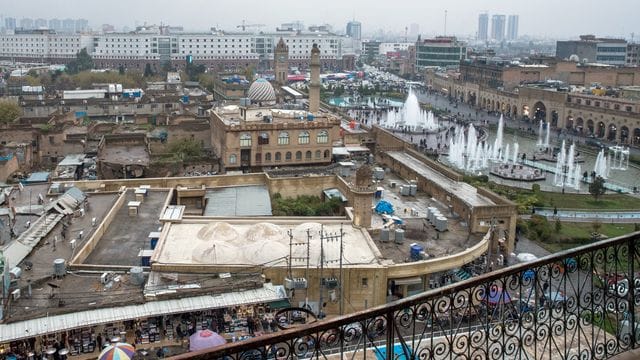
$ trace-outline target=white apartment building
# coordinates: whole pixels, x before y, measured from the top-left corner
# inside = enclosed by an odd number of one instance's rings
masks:
[[[8,34],[0,35],[0,58],[17,61],[27,61],[50,62],[54,63],[58,60],[65,61],[75,58],[76,54],[85,47],[91,54],[93,45],[91,36],[76,34],[58,34],[47,31],[41,31],[35,30],[33,31],[19,32],[15,34]]]

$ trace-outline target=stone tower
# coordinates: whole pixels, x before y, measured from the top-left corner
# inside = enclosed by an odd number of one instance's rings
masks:
[[[316,115],[319,111],[320,101],[320,50],[317,44],[314,42],[311,52],[310,72],[309,99],[309,112]]]
[[[350,185],[351,202],[353,209],[353,222],[354,226],[367,228],[371,227],[372,209],[372,200],[374,192],[372,185],[371,187],[372,172],[370,168],[366,165],[359,168],[356,173],[355,185]]]
[[[285,43],[282,37],[281,37],[275,48],[274,53],[274,66],[275,80],[278,85],[283,86],[287,85],[288,81],[288,47]]]

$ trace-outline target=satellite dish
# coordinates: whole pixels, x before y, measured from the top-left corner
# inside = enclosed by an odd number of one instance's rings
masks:
[[[579,62],[580,60],[578,56],[579,55],[573,54],[569,57],[569,61],[575,62]]]

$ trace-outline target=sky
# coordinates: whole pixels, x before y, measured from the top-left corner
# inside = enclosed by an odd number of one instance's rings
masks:
[[[478,15],[482,12],[493,14],[519,14],[520,35],[555,38],[576,38],[581,34],[590,34],[630,38],[633,31],[636,40],[640,38],[640,0],[440,0],[324,0],[320,1],[300,0],[113,0],[106,1],[86,0],[0,0],[0,16],[20,18],[85,18],[93,28],[99,29],[101,24],[108,23],[117,27],[156,24],[182,25],[187,30],[207,30],[212,27],[231,30],[244,20],[249,24],[265,24],[263,31],[272,30],[281,23],[299,20],[306,25],[328,23],[334,26],[334,30],[343,31],[348,21],[354,19],[363,23],[362,29],[365,34],[381,29],[388,31],[401,32],[412,23],[418,24],[422,35],[442,35],[445,30],[445,9],[447,13],[446,30],[448,35],[476,35]]]

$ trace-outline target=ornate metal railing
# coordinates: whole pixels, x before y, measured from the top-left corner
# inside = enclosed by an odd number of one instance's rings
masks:
[[[640,232],[562,252],[528,263],[510,267],[382,306],[329,320],[317,322],[204,351],[183,354],[175,358],[194,359],[290,359],[303,358],[392,359],[606,359],[637,347],[640,343],[640,325],[636,326],[636,312],[640,307],[640,274],[636,274],[640,260]]]

